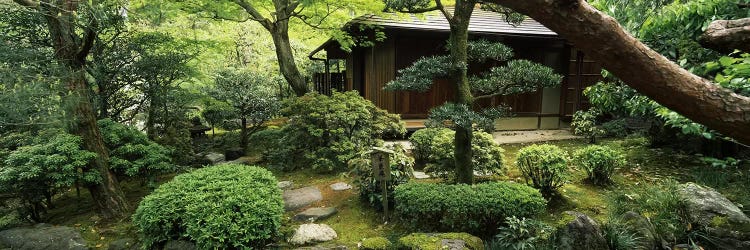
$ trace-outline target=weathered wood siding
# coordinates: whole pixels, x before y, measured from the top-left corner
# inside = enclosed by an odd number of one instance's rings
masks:
[[[396,108],[396,100],[395,102],[396,93],[383,90],[386,83],[394,79],[396,71],[395,62],[395,47],[393,39],[389,39],[382,43],[379,43],[372,47],[363,49],[364,67],[364,91],[363,96],[374,103],[379,107],[385,109],[389,112],[393,113],[397,113]]]

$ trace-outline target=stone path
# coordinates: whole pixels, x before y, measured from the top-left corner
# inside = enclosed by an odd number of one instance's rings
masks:
[[[342,182],[338,182],[331,185],[329,186],[335,191],[343,191],[345,190],[352,189],[352,186],[346,183]]]
[[[297,221],[306,221],[311,222],[322,220],[327,218],[333,215],[338,212],[336,208],[332,207],[317,207],[315,208],[310,208],[294,216],[293,219]]]
[[[284,206],[286,211],[291,211],[299,209],[307,206],[311,204],[322,200],[322,195],[320,191],[317,187],[311,186],[298,189],[288,190],[283,193]]]
[[[337,234],[330,226],[323,224],[314,224],[310,223],[301,225],[295,232],[291,239],[289,239],[289,242],[294,245],[303,245],[309,243],[320,242],[324,242],[332,240],[337,238]]]

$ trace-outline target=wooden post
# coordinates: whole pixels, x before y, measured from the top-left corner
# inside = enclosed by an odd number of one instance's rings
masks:
[[[390,160],[390,155],[394,153],[393,151],[387,149],[375,147],[374,146],[371,156],[372,167],[373,171],[373,175],[375,179],[381,181],[382,191],[382,202],[384,214],[384,222],[387,223],[389,218],[388,186],[387,184],[391,177]]]

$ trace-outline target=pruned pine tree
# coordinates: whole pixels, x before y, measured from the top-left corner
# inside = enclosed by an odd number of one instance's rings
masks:
[[[431,11],[440,11],[450,24],[450,37],[447,43],[449,54],[422,58],[409,67],[399,71],[400,76],[386,86],[387,90],[429,91],[434,79],[449,79],[453,89],[454,96],[452,101],[432,110],[429,118],[433,124],[442,124],[449,120],[450,127],[456,131],[454,141],[454,152],[457,182],[469,184],[473,183],[473,171],[471,143],[475,127],[489,129],[497,118],[509,115],[509,109],[506,105],[476,111],[474,105],[475,100],[504,95],[529,92],[559,84],[562,77],[554,73],[552,69],[526,60],[512,60],[512,49],[502,44],[483,40],[468,42],[468,28],[471,16],[478,1],[455,1],[455,5],[452,9],[448,8],[439,0],[422,0],[418,1],[398,0],[386,0],[387,9],[404,13],[421,13]],[[482,62],[488,60],[506,62],[505,65],[492,68],[488,71],[478,75],[468,76],[468,65],[473,62]],[[523,20],[523,16],[499,5],[483,5],[483,9],[496,12],[500,15],[505,15],[506,21],[518,23]]]

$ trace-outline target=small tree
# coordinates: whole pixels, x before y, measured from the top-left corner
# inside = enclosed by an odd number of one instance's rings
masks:
[[[273,89],[275,78],[258,72],[246,70],[227,69],[219,72],[216,78],[214,88],[210,91],[212,96],[216,99],[225,102],[231,106],[234,110],[235,117],[241,120],[241,124],[240,147],[246,151],[249,136],[261,129],[264,123],[268,121],[276,115],[281,106],[280,102],[274,93]]]
[[[203,117],[209,124],[212,130],[212,135],[215,136],[215,127],[228,118],[232,116],[233,107],[230,106],[224,102],[214,102],[212,101],[207,104],[201,112],[201,114]]]
[[[482,109],[473,106],[475,100],[499,96],[530,92],[546,87],[558,86],[562,78],[550,68],[543,65],[526,60],[518,59],[511,59],[513,55],[512,49],[502,44],[483,40],[467,42],[467,64],[454,63],[448,55],[443,55],[421,58],[408,67],[399,71],[400,76],[387,84],[386,89],[391,90],[401,90],[425,92],[431,88],[434,79],[446,78],[451,76],[452,72],[459,70],[467,70],[469,62],[483,62],[489,60],[506,63],[502,66],[494,67],[483,73],[468,77],[470,92],[468,102],[460,103],[448,103],[430,110],[428,125],[435,126],[446,126],[446,121],[451,121],[447,126],[458,131],[468,132],[470,144],[473,130],[484,130],[490,132],[494,129],[494,121],[498,118],[510,115],[510,108],[504,105]],[[460,151],[458,145],[454,153],[457,162],[456,167],[457,182],[472,183],[471,148]],[[460,164],[459,159],[463,159],[460,155],[468,155],[465,164]]]

